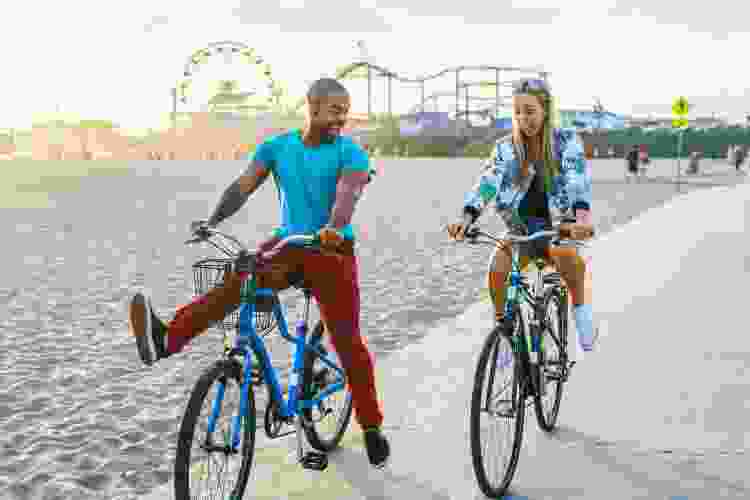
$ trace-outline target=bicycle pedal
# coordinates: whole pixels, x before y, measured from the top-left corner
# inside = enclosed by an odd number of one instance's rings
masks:
[[[317,452],[310,451],[305,454],[300,461],[300,462],[304,469],[319,471],[324,471],[328,466],[328,458],[326,454]]]

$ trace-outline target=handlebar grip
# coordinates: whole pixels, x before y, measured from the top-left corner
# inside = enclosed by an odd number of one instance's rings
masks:
[[[573,247],[563,247],[553,246],[548,249],[550,257],[576,257],[578,254],[577,249]]]
[[[568,238],[572,239],[572,229],[575,225],[575,227],[584,231],[584,238],[593,238],[595,234],[595,229],[593,225],[589,224],[582,224],[576,223],[574,224],[561,224],[560,226],[559,233],[562,238]]]

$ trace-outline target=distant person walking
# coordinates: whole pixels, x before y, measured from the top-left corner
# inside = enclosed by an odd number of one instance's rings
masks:
[[[703,154],[697,151],[690,154],[689,167],[688,165],[687,173],[693,175],[697,175],[699,172],[699,166],[700,160]]]
[[[744,161],[745,157],[745,149],[741,146],[736,146],[734,151],[734,155],[733,159],[736,169],[737,173],[742,173],[741,166]]]
[[[629,182],[631,177],[635,177],[638,173],[639,155],[639,148],[637,145],[633,145],[628,152],[626,156],[626,163],[627,167],[626,178],[627,182]]]

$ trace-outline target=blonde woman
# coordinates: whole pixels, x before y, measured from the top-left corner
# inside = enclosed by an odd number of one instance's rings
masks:
[[[586,163],[583,147],[573,129],[558,129],[553,126],[552,94],[546,81],[534,79],[523,79],[514,84],[512,135],[498,141],[477,184],[466,196],[461,221],[448,226],[448,231],[452,238],[461,241],[468,227],[474,223],[488,205],[493,202],[498,213],[512,232],[522,234],[531,234],[551,227],[553,222],[569,217],[586,224],[591,224],[592,185],[590,168]],[[593,349],[598,332],[593,323],[591,275],[589,265],[581,256],[549,257],[547,251],[549,240],[539,240],[521,249],[521,265],[525,266],[531,258],[544,257],[557,268],[570,289],[579,343],[585,353]],[[511,269],[510,245],[499,245],[489,264],[488,283],[498,322],[503,320],[507,276]],[[580,239],[585,235],[573,234],[573,238]]]

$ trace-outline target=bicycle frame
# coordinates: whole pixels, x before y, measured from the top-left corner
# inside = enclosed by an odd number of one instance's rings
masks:
[[[505,307],[505,317],[509,324],[514,324],[516,310],[520,314],[519,321],[524,321],[520,306],[523,302],[532,307],[532,313],[528,331],[523,334],[521,338],[511,338],[513,349],[519,354],[521,361],[520,366],[516,367],[520,376],[524,378],[529,377],[534,390],[539,390],[537,383],[544,385],[542,381],[536,381],[529,371],[531,365],[537,366],[539,360],[539,356],[544,354],[544,339],[541,333],[544,326],[544,304],[537,299],[542,296],[545,285],[560,285],[561,281],[558,273],[545,273],[544,269],[548,262],[543,258],[535,258],[530,260],[537,268],[533,292],[531,291],[527,278],[523,275],[520,264],[520,253],[518,247],[514,245],[511,255],[512,266],[506,282],[507,288]],[[492,366],[489,378],[490,388],[494,381],[496,366]],[[567,305],[567,293],[563,291],[564,299]],[[512,401],[516,400],[515,387]],[[495,352],[492,357],[494,360]]]
[[[304,319],[298,321],[294,338],[290,334],[282,307],[278,300],[273,300],[273,311],[281,336],[294,345],[294,349],[287,400],[284,398],[279,379],[263,340],[256,331],[254,322],[256,305],[254,300],[244,301],[240,306],[238,334],[235,339],[235,347],[228,353],[229,357],[239,355],[243,357],[245,368],[241,388],[240,411],[233,419],[231,435],[232,449],[239,447],[241,422],[248,418],[248,396],[252,386],[251,367],[253,363],[253,354],[258,361],[273,402],[277,402],[281,417],[290,419],[296,417],[302,409],[307,409],[316,405],[333,393],[344,388],[344,370],[328,359],[318,346],[307,342],[309,315],[310,295],[305,293],[306,301]],[[337,382],[327,387],[313,399],[305,400],[300,398],[300,380],[303,369],[304,355],[307,350],[314,350],[323,363],[337,372]],[[208,436],[214,432],[224,396],[225,385],[220,382],[208,422]],[[270,289],[256,289],[253,296],[266,297],[274,297],[274,291]],[[252,290],[256,281],[254,275],[243,283],[243,291],[247,289],[248,283]]]
[[[547,263],[544,258],[535,258],[530,261],[538,268],[533,293],[530,289],[527,278],[523,275],[520,264],[520,253],[514,245],[511,256],[512,266],[506,282],[508,284],[505,307],[505,317],[513,323],[516,310],[520,311],[520,305],[524,302],[533,308],[531,328],[536,330],[543,314],[541,310],[542,304],[538,304],[536,299],[541,296],[544,285],[554,281],[547,279],[543,270]],[[539,345],[533,345],[533,335],[526,335],[526,353],[537,355],[543,351],[543,339],[539,338]],[[537,333],[531,331],[527,333]]]

